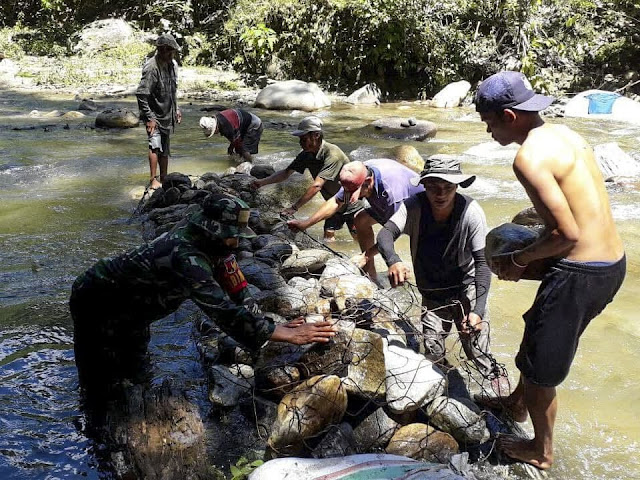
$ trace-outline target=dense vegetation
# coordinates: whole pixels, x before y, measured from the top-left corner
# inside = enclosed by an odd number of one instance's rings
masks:
[[[500,69],[517,69],[526,73],[537,87],[552,93],[596,87],[608,82],[609,88],[625,86],[637,80],[636,68],[640,57],[640,2],[633,0],[206,0],[154,0],[136,3],[123,0],[0,0],[0,25],[21,29],[14,46],[32,54],[64,55],[71,52],[70,38],[84,25],[94,20],[109,17],[123,17],[136,23],[141,29],[173,32],[182,44],[186,63],[229,65],[246,74],[314,80],[335,88],[351,88],[374,80],[386,91],[428,95],[448,82],[463,78],[473,82]]]

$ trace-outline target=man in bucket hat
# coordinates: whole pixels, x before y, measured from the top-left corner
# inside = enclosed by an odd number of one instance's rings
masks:
[[[340,190],[339,176],[344,166],[348,164],[350,160],[339,147],[324,140],[322,120],[316,116],[309,116],[302,119],[298,124],[298,128],[291,133],[298,138],[302,150],[286,168],[277,172],[266,178],[254,181],[253,186],[257,189],[267,185],[283,182],[295,172],[303,174],[307,168],[313,178],[313,182],[300,197],[289,207],[283,210],[282,214],[288,216],[293,215],[319,192],[326,201]],[[352,236],[356,234],[354,223],[354,215],[365,206],[361,202],[355,202],[347,207],[344,211],[336,212],[326,218],[324,225],[324,242],[335,242],[335,231],[340,229],[346,223]]]
[[[213,116],[201,117],[199,124],[207,138],[211,137],[216,133],[218,133],[230,142],[227,151],[228,155],[238,154],[245,161],[252,162],[252,155],[257,154],[262,133],[264,128],[261,119],[256,115],[243,109],[228,109],[216,112]]]
[[[466,188],[475,181],[476,176],[463,174],[456,158],[444,155],[427,158],[423,172],[411,181],[415,185],[422,184],[424,191],[408,198],[383,226],[377,237],[377,244],[353,259],[361,266],[379,251],[389,268],[388,274],[392,288],[402,285],[408,277],[409,269],[395,252],[394,242],[403,232],[409,236],[412,261],[417,286],[422,296],[424,345],[428,357],[434,361],[445,363],[445,341],[455,323],[466,357],[474,362],[479,372],[487,382],[484,388],[497,394],[509,392],[508,380],[490,352],[487,301],[491,278],[491,273],[484,256],[487,227],[486,216],[477,201],[458,192],[458,186]]]
[[[181,123],[182,115],[177,103],[177,63],[174,59],[175,53],[179,51],[179,47],[172,34],[161,34],[156,41],[156,52],[154,56],[147,60],[143,68],[141,81],[136,91],[136,95],[141,119],[145,124],[148,140],[148,157],[150,173],[150,188],[154,189],[160,187],[164,178],[167,173],[170,154],[170,134],[175,128],[175,124]],[[158,177],[158,166],[160,171]]]
[[[329,341],[335,331],[328,322],[306,324],[299,320],[276,326],[272,320],[263,316],[250,296],[246,281],[232,253],[238,245],[238,238],[252,238],[256,235],[248,226],[249,207],[238,198],[222,194],[212,194],[203,202],[203,209],[151,242],[112,259],[103,259],[77,278],[72,289],[70,307],[74,324],[74,341],[77,366],[81,383],[89,393],[102,392],[123,378],[131,378],[141,373],[150,336],[149,327],[151,323],[172,313],[189,298],[226,333],[251,350],[257,350],[269,340],[300,344]]]
[[[546,470],[553,464],[553,432],[557,410],[556,388],[567,376],[576,352],[580,336],[591,320],[600,313],[616,294],[625,276],[626,264],[623,245],[614,223],[604,182],[591,148],[582,137],[565,126],[546,124],[538,113],[552,103],[553,98],[536,93],[522,73],[506,71],[494,74],[480,84],[476,97],[476,108],[492,137],[503,146],[516,142],[521,145],[513,161],[513,170],[545,224],[545,229],[537,241],[523,249],[494,257],[492,263],[495,273],[503,280],[519,281],[529,262],[549,258],[554,265],[543,277],[532,307],[524,314],[525,328],[516,363],[521,375],[517,387],[509,396],[484,401],[488,406],[507,410],[516,421],[525,421],[530,415],[535,437],[531,440],[513,437],[500,438],[498,446],[510,457]]]

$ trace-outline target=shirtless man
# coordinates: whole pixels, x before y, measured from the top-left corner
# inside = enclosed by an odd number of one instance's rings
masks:
[[[518,281],[527,265],[534,260],[550,258],[554,261],[553,267],[543,278],[532,307],[523,315],[526,330],[515,363],[521,373],[519,384],[509,396],[486,402],[491,407],[503,406],[518,421],[524,421],[530,415],[535,437],[531,440],[504,436],[498,445],[508,456],[543,469],[549,468],[553,462],[553,431],[557,410],[556,388],[567,376],[578,345],[579,338],[591,320],[600,313],[613,298],[625,277],[626,263],[623,245],[613,221],[606,189],[592,150],[582,137],[565,126],[545,124],[538,112],[552,104],[553,98],[535,93],[524,75],[518,72],[504,71],[491,76],[480,85],[476,98],[476,108],[493,139],[503,145],[515,142],[521,145],[514,160],[513,170],[547,227],[539,240],[524,249],[494,257],[495,272],[500,279]]]

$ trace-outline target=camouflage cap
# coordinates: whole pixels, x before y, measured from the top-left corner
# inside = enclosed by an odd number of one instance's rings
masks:
[[[198,226],[206,231],[210,234],[222,238],[231,238],[235,237],[252,238],[256,236],[255,232],[248,227],[248,222],[250,214],[250,209],[248,205],[238,198],[230,195],[222,194],[210,194],[204,201],[202,205],[203,209],[202,214],[196,215],[191,218],[190,222]]]

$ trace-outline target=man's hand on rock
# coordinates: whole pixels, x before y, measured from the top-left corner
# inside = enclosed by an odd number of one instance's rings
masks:
[[[329,322],[305,323],[304,318],[299,318],[285,324],[278,325],[275,330],[270,340],[275,341],[285,342],[298,345],[303,345],[316,342],[323,343],[329,342],[332,337],[336,335],[337,329]]]
[[[296,231],[302,231],[306,230],[307,226],[305,221],[296,219],[292,219],[287,221],[287,225],[291,230]]]
[[[398,262],[389,267],[388,276],[392,287],[396,288],[395,287],[403,285],[405,281],[409,278],[410,274],[410,269],[402,262]]]

